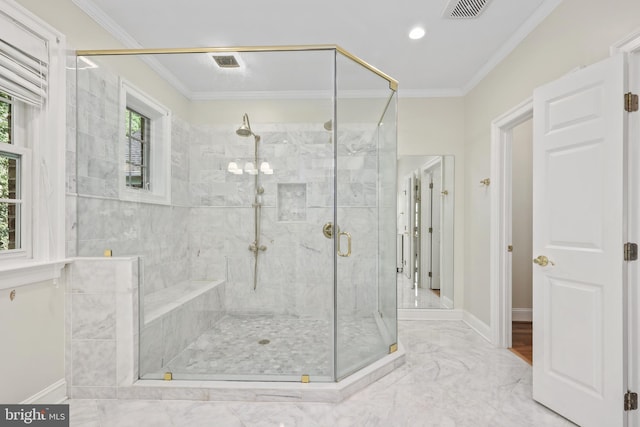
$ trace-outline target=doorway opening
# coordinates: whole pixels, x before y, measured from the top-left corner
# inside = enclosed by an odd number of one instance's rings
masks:
[[[533,274],[532,265],[533,195],[533,123],[530,119],[512,128],[509,151],[511,155],[508,163],[511,193],[508,197],[511,201],[511,243],[507,248],[507,252],[511,254],[511,271],[510,282],[512,298],[512,340],[511,351],[531,365],[533,358],[532,336],[533,330],[532,316],[533,298],[532,278]]]
[[[490,267],[491,299],[491,318],[492,342],[499,347],[511,348],[513,344],[513,321],[527,320],[531,315],[531,304],[528,311],[514,311],[514,295],[513,282],[514,274],[513,211],[514,204],[513,173],[513,154],[514,132],[520,126],[515,136],[523,137],[528,134],[528,138],[532,140],[531,121],[533,114],[533,106],[532,99],[528,99],[492,122],[491,219]],[[526,243],[527,238],[517,233],[518,245],[517,258],[518,262],[515,267],[515,271],[519,278],[527,275],[523,259],[529,264],[530,259],[525,247],[532,245]],[[521,300],[526,300],[526,291],[517,291],[518,305]],[[529,216],[533,210],[529,207]],[[520,217],[515,222],[519,225]],[[521,193],[515,198],[520,199]],[[522,207],[523,212],[528,208]]]

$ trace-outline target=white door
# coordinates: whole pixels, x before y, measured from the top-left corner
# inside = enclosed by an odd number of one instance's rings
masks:
[[[559,79],[534,91],[533,206],[533,254],[540,261],[533,270],[533,398],[583,427],[622,426],[626,424],[623,408],[623,399],[626,385],[624,360],[625,342],[624,271],[623,248],[625,234],[625,187],[624,146],[626,113],[623,109],[625,66],[623,58],[613,57]]]

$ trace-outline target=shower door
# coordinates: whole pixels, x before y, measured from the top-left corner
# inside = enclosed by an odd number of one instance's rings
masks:
[[[336,129],[334,133],[336,156],[336,199],[335,224],[339,225],[335,236],[336,256],[336,378],[340,379],[368,365],[395,350],[397,339],[396,316],[396,133],[395,125],[396,111],[395,91],[390,88],[389,81],[371,72],[349,58],[337,55]]]

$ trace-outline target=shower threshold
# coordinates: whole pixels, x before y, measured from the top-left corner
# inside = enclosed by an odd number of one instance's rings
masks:
[[[384,357],[337,382],[314,382],[313,376],[310,383],[294,382],[246,381],[221,381],[175,380],[169,381],[147,380],[138,380],[130,387],[118,387],[118,398],[136,399],[186,400],[205,401],[259,401],[318,402],[335,403],[340,402],[387,375],[405,363],[405,350],[399,342],[397,351]]]

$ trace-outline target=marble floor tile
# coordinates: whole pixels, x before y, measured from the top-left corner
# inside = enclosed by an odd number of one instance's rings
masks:
[[[413,308],[428,309],[445,308],[439,294],[426,287],[420,287],[414,286],[412,280],[407,278],[404,274],[399,273],[397,276],[397,288],[398,308],[409,309]]]
[[[461,321],[400,321],[399,326],[399,337],[406,350],[406,364],[340,403],[280,402],[201,402],[186,401],[71,400],[71,427],[147,426],[160,427],[202,426],[217,427],[237,426],[250,427],[266,426],[283,427],[303,426],[316,427],[336,426],[341,427],[419,427],[423,426],[454,427],[478,427],[573,426],[573,424],[533,401],[531,394],[531,366],[507,350],[494,348]]]

